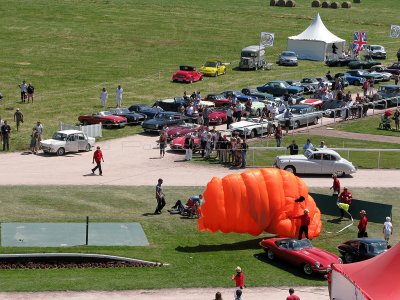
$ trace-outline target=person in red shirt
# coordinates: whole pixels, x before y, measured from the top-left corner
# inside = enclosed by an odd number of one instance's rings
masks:
[[[292,288],[290,288],[289,291],[290,296],[287,297],[286,300],[300,300],[300,298],[296,295],[294,293],[294,289]]]
[[[360,212],[361,218],[358,225],[358,238],[368,237],[366,229],[368,221],[367,217],[366,216],[366,212],[365,210],[361,210]]]
[[[232,275],[232,280],[235,280],[236,284],[236,287],[243,289],[245,287],[244,280],[244,274],[239,266],[237,267],[236,268],[236,274]]]
[[[349,205],[349,209],[347,211],[351,210],[350,209],[350,206],[352,202],[352,195],[345,186],[344,189],[342,193],[340,193],[338,200],[339,203],[343,203]],[[344,216],[345,211],[341,208],[340,208],[341,220]]]
[[[310,223],[309,211],[308,209],[304,209],[304,214],[300,216],[292,217],[288,217],[291,219],[300,219],[301,221],[301,226],[300,226],[298,239],[301,240],[302,238],[303,232],[308,240],[308,227]]]
[[[102,151],[101,151],[99,146],[97,146],[97,148],[93,155],[93,159],[92,163],[94,164],[96,161],[96,167],[91,170],[93,174],[94,174],[97,169],[99,169],[99,175],[102,176],[102,173],[101,162],[104,162],[104,160],[103,156]]]
[[[333,184],[331,188],[329,188],[333,190],[333,197],[337,198],[340,193],[340,183],[339,179],[338,179],[336,174],[333,174],[332,176],[333,180]]]

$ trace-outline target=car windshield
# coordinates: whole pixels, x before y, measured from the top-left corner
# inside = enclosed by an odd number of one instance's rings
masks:
[[[387,243],[385,242],[376,242],[368,245],[368,252],[374,254],[379,254],[386,250],[387,248]]]
[[[296,56],[294,52],[283,52],[282,51],[281,56],[288,57],[292,57]]]
[[[122,113],[130,113],[129,109],[127,108],[121,108],[120,111]]]
[[[241,55],[241,57],[255,57],[256,55],[256,53],[255,52],[243,51]]]
[[[146,105],[142,105],[140,106],[139,107],[139,111],[149,110],[152,108],[150,106]]]
[[[371,46],[370,49],[373,50],[382,50],[383,47],[381,46]]]
[[[288,245],[288,249],[292,250],[296,250],[309,249],[313,247],[311,243],[308,239],[305,239],[301,240],[291,240]]]
[[[111,116],[112,114],[113,113],[106,111],[102,111],[104,112],[100,112],[99,115],[104,116]]]
[[[296,108],[292,107],[291,110],[292,113],[295,114],[303,114],[305,113],[305,109],[301,108]]]
[[[206,62],[204,66],[207,67],[213,67],[213,68],[217,67],[217,63],[215,62]]]
[[[68,135],[63,133],[57,132],[53,135],[52,139],[62,141],[66,141]]]
[[[158,114],[157,114],[155,118],[160,119],[171,119],[171,120],[173,119],[173,115],[170,114],[160,113]]]

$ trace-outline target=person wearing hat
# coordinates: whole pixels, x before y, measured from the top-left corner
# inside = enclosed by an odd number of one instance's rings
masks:
[[[345,210],[347,213],[350,209],[350,206],[352,202],[352,195],[345,186],[342,193],[340,193],[338,200],[338,204],[340,211],[340,215],[341,215],[340,219],[342,219],[344,216]],[[346,208],[346,210],[340,205],[341,204],[345,204]]]
[[[393,227],[391,222],[391,218],[390,217],[386,217],[386,222],[384,223],[383,230],[384,238],[388,244],[389,242],[390,235],[394,234],[393,233]]]
[[[305,210],[304,208],[304,214],[299,216],[293,217],[289,217],[289,219],[300,219],[301,221],[301,225],[299,229],[298,241],[302,239],[303,232],[305,236],[305,238],[309,239],[308,234],[308,227],[310,223],[309,209],[308,211],[307,207]]]
[[[97,148],[93,155],[93,159],[92,163],[94,164],[96,161],[96,167],[91,170],[94,175],[95,173],[95,172],[98,168],[99,170],[99,175],[102,176],[102,173],[101,162],[104,162],[104,160],[102,152],[100,149],[100,146],[97,146]]]
[[[17,108],[15,113],[14,114],[14,120],[16,123],[16,127],[18,132],[20,124],[23,123],[23,115],[19,108]]]
[[[234,273],[232,276],[232,280],[235,280],[236,284],[236,287],[242,289],[245,287],[244,280],[244,273],[242,271],[241,267],[237,266],[235,272],[236,270],[236,276]]]
[[[360,212],[361,218],[358,225],[358,238],[361,238],[368,237],[367,231],[366,231],[368,220],[366,216],[366,212],[365,210],[361,210]]]

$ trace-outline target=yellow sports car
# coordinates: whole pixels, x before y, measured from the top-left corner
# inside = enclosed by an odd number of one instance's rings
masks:
[[[220,75],[222,75],[226,73],[226,67],[221,61],[213,60],[209,60],[201,67],[200,72],[202,73],[206,76],[211,76],[216,77]]]

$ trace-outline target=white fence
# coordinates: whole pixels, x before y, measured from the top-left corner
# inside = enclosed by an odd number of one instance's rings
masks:
[[[83,132],[90,137],[102,137],[102,124],[84,125],[75,125],[65,124],[61,122],[60,123],[60,130],[79,130]]]

